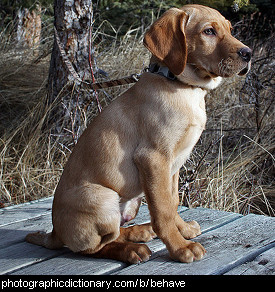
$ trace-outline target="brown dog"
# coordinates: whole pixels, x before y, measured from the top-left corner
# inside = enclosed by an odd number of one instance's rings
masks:
[[[208,90],[218,86],[222,78],[238,74],[242,75],[248,72],[250,66],[251,50],[231,35],[231,25],[220,13],[213,9],[198,5],[187,5],[180,9],[173,8],[164,13],[162,17],[156,21],[145,35],[144,44],[152,53],[150,72],[144,73],[139,81],[135,85],[109,105],[88,127],[79,140],[65,167],[55,193],[52,211],[53,231],[47,235],[39,232],[27,235],[27,241],[53,249],[67,246],[73,251],[100,257],[112,258],[131,263],[148,260],[151,254],[149,248],[144,244],[138,244],[133,242],[147,241],[157,236],[164,242],[172,258],[182,262],[191,262],[202,258],[206,251],[200,244],[187,240],[200,234],[200,226],[194,221],[185,223],[177,213],[178,200],[178,170],[185,162],[205,127],[206,119],[204,97]],[[144,193],[147,200],[152,223],[125,228],[119,227],[126,221],[133,219],[137,213]]]

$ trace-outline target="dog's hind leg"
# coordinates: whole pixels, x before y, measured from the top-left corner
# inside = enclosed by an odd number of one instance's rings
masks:
[[[151,240],[156,237],[156,235],[152,228],[151,223],[146,223],[141,225],[137,225],[121,228],[120,229],[120,234],[117,240],[117,241],[122,242],[128,241],[133,242],[147,242]],[[121,227],[126,222],[131,220],[135,218],[138,212],[141,203],[142,197],[137,197],[139,198],[134,198],[122,204],[120,204],[121,220]]]
[[[139,263],[140,262],[149,260],[150,257],[152,253],[146,244],[141,244],[129,242],[124,242],[114,241],[104,246],[102,249],[95,253],[93,253],[93,251],[88,249],[82,252],[81,253],[81,254],[88,255],[98,258],[105,258],[117,260],[128,263],[133,264]]]
[[[98,258],[108,258],[117,260],[133,264],[149,260],[151,253],[150,249],[148,248],[146,244],[140,244],[135,242],[146,242],[156,237],[156,235],[154,232],[150,223],[146,223],[146,224],[130,226],[125,228],[121,227],[119,237],[114,241],[107,244],[97,252],[94,252],[94,249],[88,249],[81,252],[81,254],[88,255]]]
[[[28,234],[25,239],[27,242],[38,245],[43,246],[49,249],[59,249],[63,247],[64,245],[62,241],[60,241],[55,232],[53,228],[53,231],[49,233],[41,232],[37,232]]]

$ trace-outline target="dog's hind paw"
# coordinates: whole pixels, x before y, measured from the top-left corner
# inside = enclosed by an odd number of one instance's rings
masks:
[[[147,261],[149,260],[152,254],[151,250],[148,248],[146,244],[131,244],[130,246],[129,244],[129,249],[126,249],[125,254],[125,261],[131,264],[136,264]]]
[[[156,233],[154,232],[150,223],[146,223],[148,224],[138,225],[136,225],[125,228],[121,228],[121,237],[119,238],[122,238],[127,241],[136,242],[147,242],[157,237]]]

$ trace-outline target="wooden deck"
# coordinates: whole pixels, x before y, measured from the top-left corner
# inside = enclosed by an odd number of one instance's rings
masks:
[[[0,209],[0,274],[17,275],[119,275],[249,275],[275,275],[275,218],[251,214],[246,216],[238,214],[202,208],[191,209],[179,208],[179,213],[184,220],[196,220],[201,225],[202,234],[195,239],[206,248],[208,254],[201,260],[188,264],[171,261],[164,245],[159,239],[155,239],[147,244],[153,252],[153,256],[148,262],[135,265],[129,265],[113,260],[95,259],[74,254],[66,248],[59,250],[50,250],[25,242],[24,238],[27,233],[40,230],[51,231],[51,211],[52,197],[42,200],[8,208]],[[147,206],[142,206],[134,222],[138,224],[150,221]]]

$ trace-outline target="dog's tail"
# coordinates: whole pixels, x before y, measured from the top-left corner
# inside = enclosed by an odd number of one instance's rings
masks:
[[[25,239],[27,242],[45,247],[49,249],[59,249],[63,247],[64,245],[62,241],[60,241],[53,230],[53,231],[49,233],[41,232],[37,232],[28,234]]]

